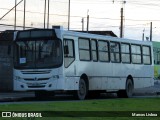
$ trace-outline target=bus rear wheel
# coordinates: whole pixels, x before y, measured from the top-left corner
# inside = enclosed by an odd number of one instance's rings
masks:
[[[75,91],[75,95],[76,99],[83,100],[84,100],[87,95],[88,89],[87,90],[87,85],[84,79],[80,79],[79,84],[79,90]]]
[[[126,89],[124,90],[120,90],[117,92],[117,96],[121,98],[128,98],[132,97],[133,92],[134,88],[134,87],[133,83],[131,79],[127,79],[126,84]]]
[[[132,83],[131,79],[128,79],[126,84],[126,88],[125,93],[127,98],[128,98],[132,97],[134,88],[133,81]]]

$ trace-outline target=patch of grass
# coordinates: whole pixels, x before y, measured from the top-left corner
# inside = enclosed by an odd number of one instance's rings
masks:
[[[128,99],[115,99],[97,100],[93,100],[75,101],[60,101],[56,102],[36,103],[16,104],[8,104],[0,105],[0,110],[7,111],[16,111],[14,110],[21,111],[32,111],[30,110],[37,111],[160,111],[160,107],[159,102],[160,104],[160,98],[132,98]]]
[[[19,104],[8,104],[0,105],[0,111],[44,111],[88,111],[112,111],[156,111],[160,111],[160,107],[159,102],[160,104],[160,99],[158,98],[132,98],[130,99],[116,99],[96,100],[92,100],[76,101],[72,101],[68,102],[65,101],[40,103]],[[147,120],[153,119],[157,120],[160,118],[156,117],[157,118],[149,117],[128,117],[130,118],[124,117],[106,117],[84,117],[75,117],[71,116],[73,117],[54,117],[55,120],[85,120],[83,119],[90,120],[106,120],[107,118],[111,120],[129,120],[127,119],[134,120],[138,120],[149,119]],[[33,119],[25,118],[20,118],[20,120],[53,120],[53,118],[47,117],[45,118],[31,118]],[[17,118],[13,118],[13,120],[17,120]]]

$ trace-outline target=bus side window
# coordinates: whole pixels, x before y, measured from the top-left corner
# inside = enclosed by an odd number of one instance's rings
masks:
[[[142,62],[142,58],[141,53],[142,55],[141,46],[140,45],[136,45],[132,44],[131,47],[132,59],[132,63],[137,64],[141,64]]]
[[[121,57],[122,63],[131,63],[131,59],[130,48],[130,44],[125,43],[121,43]]]
[[[108,44],[109,46],[108,41],[99,40],[98,43],[98,49],[99,61],[102,62],[109,62],[109,49]]]
[[[82,61],[90,61],[91,59],[91,53],[90,49],[91,51],[90,43],[90,39],[86,38],[79,38],[79,42],[78,40],[79,44],[79,59]]]
[[[98,61],[98,53],[97,48],[98,50],[97,44],[97,40],[93,39],[91,41],[91,45],[92,57],[93,61],[96,61],[94,62]]]
[[[143,55],[143,63],[149,65],[151,64],[151,50],[150,46],[144,46],[142,47]],[[158,60],[157,62],[159,62]]]
[[[111,62],[115,62],[116,63],[120,62],[120,44],[117,42],[110,42],[110,50]]]
[[[74,41],[71,39],[64,39],[64,66],[67,67],[68,67],[74,62],[75,58],[74,44]]]

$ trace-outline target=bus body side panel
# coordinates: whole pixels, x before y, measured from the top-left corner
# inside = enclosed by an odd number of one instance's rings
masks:
[[[77,38],[73,41],[75,41],[75,45],[76,59],[77,61],[73,63],[67,68],[65,70],[65,75],[69,75],[69,71],[72,71],[73,74],[75,70],[76,71],[76,75],[71,74],[73,75],[74,78],[73,78],[68,78],[68,80],[76,81],[76,83],[79,81],[78,78],[79,77],[83,74],[85,74],[88,76],[89,84],[89,90],[112,90],[116,91],[120,90],[125,89],[126,81],[128,76],[133,76],[134,88],[138,88],[147,87],[153,85],[154,83],[152,78],[153,78],[152,74],[153,72],[152,67],[151,65],[135,64],[119,63],[103,62],[97,61],[99,62],[87,61],[80,61],[79,57],[79,53],[78,38],[82,36],[80,36],[76,35],[73,37]],[[67,87],[70,83],[71,85],[67,88],[71,88],[71,86],[74,85],[75,87],[75,82],[72,85],[72,83],[73,82],[68,83],[67,81],[68,84]],[[83,36],[85,38],[93,38],[90,36]],[[78,87],[77,84],[76,85],[75,89],[76,88]],[[110,41],[113,41],[111,40],[107,39]],[[77,75],[77,79],[76,77]]]
[[[154,85],[153,77],[154,76],[150,74],[153,73],[152,66],[148,65],[149,66],[145,65],[146,66],[138,65],[125,64],[117,63],[97,63],[97,65],[88,65],[88,67],[83,68],[83,66],[87,66],[87,64],[81,63],[81,66],[79,70],[84,71],[86,71],[83,73],[85,73],[90,76],[89,79],[89,89],[92,90],[114,90],[125,89],[126,82],[127,78],[129,75],[132,76],[134,84],[134,88],[140,88],[152,86]],[[78,73],[81,74],[82,74],[82,72]],[[90,71],[91,72],[86,72],[88,71]],[[108,68],[108,69],[105,68],[109,67]]]
[[[78,90],[79,88],[79,83],[80,77],[77,73],[77,70],[79,66],[77,65],[78,61],[76,61],[76,58],[71,65],[69,65],[66,69],[64,66],[64,80],[65,88],[63,89],[68,90]]]
[[[135,72],[135,76],[133,76],[134,82],[134,87],[137,88],[141,88],[145,87],[154,86],[154,78],[153,80],[154,73],[153,66],[151,65],[146,65],[142,66],[140,69],[136,69]],[[139,76],[136,76],[137,75]]]
[[[78,90],[79,89],[78,84],[79,86],[79,77],[65,77],[65,90]]]

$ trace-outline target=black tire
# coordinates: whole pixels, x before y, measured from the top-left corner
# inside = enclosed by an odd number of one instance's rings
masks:
[[[79,84],[79,90],[75,91],[75,95],[76,99],[83,100],[86,98],[88,91],[87,85],[84,79],[80,79]]]
[[[117,92],[117,96],[120,98],[128,98],[132,97],[133,93],[134,87],[133,83],[131,79],[127,79],[126,84],[126,89],[124,90],[120,90]]]
[[[134,87],[133,83],[131,79],[128,79],[126,84],[126,88],[125,93],[126,97],[128,98],[132,97],[133,93]]]

